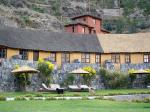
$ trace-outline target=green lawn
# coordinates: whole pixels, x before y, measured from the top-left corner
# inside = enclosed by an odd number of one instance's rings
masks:
[[[4,101],[0,101],[0,112],[150,112],[150,104],[142,103],[137,103],[119,102],[112,101],[98,100],[55,100],[53,101],[12,101],[8,102]]]
[[[115,90],[100,90],[96,91],[96,95],[106,95],[121,94],[135,94],[146,93],[150,94],[150,89],[119,89]],[[36,96],[36,94],[42,94],[42,96],[59,96],[55,93],[50,93],[52,92],[46,93],[31,92],[2,92],[1,94],[0,92],[0,97],[1,95],[4,96],[9,97],[24,96],[28,94],[30,94],[34,96]],[[65,92],[64,96],[87,96],[90,94],[87,92],[77,92],[79,93],[75,92]]]

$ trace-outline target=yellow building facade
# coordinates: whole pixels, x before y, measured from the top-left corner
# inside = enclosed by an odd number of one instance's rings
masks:
[[[130,53],[130,60],[130,63],[134,64],[143,63],[144,63],[144,54],[148,54],[146,53]],[[75,60],[80,60],[78,61],[82,62],[82,55],[85,53],[73,52],[68,52],[70,56],[69,57],[70,63],[74,63]],[[112,60],[112,54],[114,54],[114,53],[110,54],[112,53],[101,53],[99,59],[100,57],[100,62],[98,63],[102,65],[104,64],[106,60]],[[17,49],[7,48],[7,59],[11,59],[14,55],[19,55],[19,53],[20,49]],[[124,64],[126,63],[125,60],[125,55],[128,54],[129,54],[129,53],[117,53],[115,54],[119,55],[119,62],[117,63],[113,63],[117,66],[120,66],[120,64]],[[56,64],[60,66],[61,66],[62,62],[62,53],[64,52],[55,52],[56,54]],[[37,58],[46,58],[50,57],[51,52],[49,51],[39,51],[39,57]],[[89,59],[90,61],[86,63],[97,63],[96,60],[96,54],[98,53],[86,53],[90,55],[90,59]],[[33,61],[34,57],[33,56],[33,52],[35,51],[30,50],[26,51],[28,52],[28,60]]]

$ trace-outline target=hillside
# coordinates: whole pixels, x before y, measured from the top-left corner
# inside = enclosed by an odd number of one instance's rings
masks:
[[[90,0],[90,2],[87,1],[89,0],[0,0],[0,24],[4,24],[9,26],[27,28],[37,29],[44,30],[61,32],[65,28],[62,26],[71,20],[69,18],[75,15],[84,13],[85,12],[89,11],[93,13],[102,17],[104,21],[103,22],[103,27],[112,32],[113,33],[126,33],[141,32],[149,31],[150,24],[149,13],[147,10],[144,12],[148,12],[145,15],[143,14],[144,10],[142,9],[136,8],[132,9],[132,7],[137,7],[135,6],[131,6],[129,5],[128,0],[123,0],[128,2],[118,2],[120,0]]]

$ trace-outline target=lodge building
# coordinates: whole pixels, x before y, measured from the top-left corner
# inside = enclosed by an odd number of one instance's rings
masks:
[[[64,63],[74,63],[78,62],[83,63],[98,63],[102,65],[108,60],[109,60],[119,67],[121,63],[122,64],[129,63],[133,64],[144,63],[150,63],[150,33],[123,34],[111,34],[107,31],[103,30],[101,27],[101,19],[97,19],[90,15],[87,15],[87,18],[84,18],[86,22],[87,21],[93,18],[96,19],[96,25],[98,24],[98,26],[90,26],[92,23],[86,24],[80,24],[80,22],[70,24],[66,25],[66,32],[60,32],[62,33],[54,32],[50,32],[35,30],[20,29],[3,26],[0,27],[0,58],[10,59],[15,58],[20,58],[23,60],[27,60],[36,61],[40,58],[48,59],[53,62],[60,66]],[[81,31],[82,27],[84,29],[89,29],[86,31]],[[79,18],[72,18],[74,19],[80,19]],[[82,20],[84,16],[80,17],[82,18]],[[95,20],[92,21],[95,23]]]

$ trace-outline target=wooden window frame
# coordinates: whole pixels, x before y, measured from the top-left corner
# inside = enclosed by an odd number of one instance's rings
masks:
[[[90,53],[82,53],[81,56],[81,62],[84,63],[90,63],[90,56],[91,58]],[[88,56],[87,57],[87,55],[88,55]]]
[[[6,59],[7,57],[7,48],[1,47],[0,48],[0,58],[2,58]]]
[[[125,63],[131,63],[131,55],[129,54],[125,54]]]
[[[66,52],[62,52],[64,53],[61,53],[61,62],[64,63],[70,63],[70,53]],[[67,57],[67,55],[68,55],[68,56]],[[64,57],[63,58],[63,56],[64,56]],[[67,58],[68,58],[68,59],[67,60]]]
[[[111,56],[111,60],[112,62],[118,64],[116,63],[120,63],[120,54],[112,54]],[[117,58],[117,56],[118,56],[118,57]]]
[[[143,57],[143,62],[146,63],[150,63],[150,54],[144,54]],[[147,56],[147,58],[144,57]],[[147,61],[146,62],[146,60],[147,60]]]
[[[75,26],[72,26],[72,31],[74,34],[75,30]]]
[[[28,60],[29,57],[27,56],[29,55],[28,50],[22,49],[20,51],[19,49],[19,54],[22,56],[22,60]],[[21,52],[22,52],[22,53],[21,54]],[[26,56],[25,57],[25,55],[26,55]]]
[[[101,63],[101,54],[95,54],[95,63]],[[98,58],[99,56],[99,60]],[[100,61],[97,61],[98,60]]]
[[[57,56],[56,52],[51,52],[50,55],[50,59],[52,62],[56,62],[56,54]]]
[[[38,61],[39,57],[39,51],[33,51],[33,57],[33,61]],[[35,53],[37,53],[37,57],[34,57],[35,55]]]

